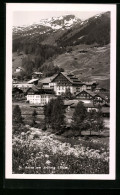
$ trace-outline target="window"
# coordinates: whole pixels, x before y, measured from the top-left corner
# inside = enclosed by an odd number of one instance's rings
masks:
[[[36,98],[39,98],[39,95],[36,95]]]

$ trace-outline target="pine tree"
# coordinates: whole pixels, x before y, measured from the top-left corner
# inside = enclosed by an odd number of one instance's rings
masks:
[[[98,111],[94,110],[91,110],[87,115],[87,122],[89,125],[90,135],[92,135],[92,130],[96,131],[100,133],[101,129],[102,131],[104,127],[104,124],[101,110],[102,109],[98,108],[99,110]]]
[[[55,100],[52,112],[51,121],[52,128],[55,130],[62,130],[64,128],[65,124],[65,119],[64,121],[65,117],[65,112],[64,105],[63,101],[61,97],[59,97]]]
[[[51,119],[52,115],[53,107],[55,100],[53,99],[51,99],[49,103],[44,106],[44,112],[45,120],[44,118],[45,122],[45,126],[48,126],[48,129],[51,125]]]
[[[32,120],[32,125],[33,127],[36,123],[36,119],[37,113],[35,109],[34,110],[32,114],[33,119]]]
[[[52,126],[50,127],[54,130],[60,130],[64,127],[65,123],[65,114],[64,116],[65,112],[64,105],[62,98],[61,100],[61,97],[56,98],[58,99],[51,99],[51,101],[44,107],[45,123],[45,124],[49,126],[48,127]]]
[[[99,109],[96,116],[96,132],[97,130],[100,134],[100,130],[101,132],[104,128],[104,124],[103,117],[101,110],[101,108],[99,108]]]
[[[87,111],[83,103],[84,102],[78,102],[78,103],[75,108],[75,110],[73,114],[72,121],[72,125],[71,125],[73,130],[78,130],[81,136],[81,131],[84,129],[86,116],[87,116]]]
[[[22,124],[23,123],[23,119],[21,114],[21,110],[19,106],[20,105],[16,105],[13,110],[13,123],[18,124]]]
[[[96,125],[97,121],[96,120],[97,114],[96,110],[91,110],[91,111],[87,113],[87,122],[89,127],[90,133],[90,137],[92,134],[92,130],[95,130]]]

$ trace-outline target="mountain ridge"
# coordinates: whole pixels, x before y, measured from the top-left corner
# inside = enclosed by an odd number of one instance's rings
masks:
[[[15,32],[13,27],[13,52],[21,52],[26,53],[19,62],[19,66],[28,67],[32,71],[33,69],[41,71],[46,72],[46,67],[49,69],[48,67],[57,66],[60,68],[64,68],[65,71],[73,71],[77,75],[85,78],[91,80],[95,78],[99,74],[103,76],[101,78],[102,82],[109,80],[110,58],[110,15],[109,11],[104,13],[98,14],[84,21],[78,20],[75,16],[71,15],[64,17],[63,16],[49,19],[43,19],[41,23],[36,23],[31,26],[21,27],[22,32],[18,26],[18,31]],[[87,68],[89,69],[88,74],[85,75],[83,69]],[[14,61],[13,59],[13,66],[17,67],[15,64],[17,61],[17,54]],[[47,26],[41,25],[44,24],[52,23]],[[54,28],[56,24],[58,26]],[[66,26],[63,27],[64,23]]]

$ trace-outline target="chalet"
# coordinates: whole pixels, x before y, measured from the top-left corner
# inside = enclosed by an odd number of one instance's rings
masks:
[[[55,86],[51,85],[52,78],[53,79],[56,75],[53,76],[44,78],[44,79],[39,80],[38,85],[40,86],[41,84],[43,88],[49,88],[54,89],[54,87]]]
[[[86,90],[94,91],[96,87],[98,84],[97,82],[93,81],[89,82],[85,82],[86,88]]]
[[[43,73],[39,72],[33,72],[32,77],[32,79],[40,79],[41,78]]]
[[[78,100],[83,102],[86,103],[92,103],[95,95],[95,93],[87,90],[82,90],[81,92],[77,93],[75,97],[77,98],[75,99],[79,99]]]
[[[34,104],[41,104],[39,105],[43,106],[50,101],[50,99],[56,98],[54,94],[54,91],[50,89],[44,89],[38,88],[35,86],[32,87],[27,90],[27,101],[29,101],[29,103]]]
[[[103,93],[99,93],[95,95],[94,98],[94,102],[95,104],[98,103],[100,104],[109,103],[110,99],[109,98],[109,94]]]
[[[13,87],[12,90],[12,97],[14,100],[17,99],[21,99],[25,97],[24,94],[23,90],[20,89],[16,87]]]
[[[95,82],[81,82],[74,74],[65,72],[61,72],[51,77],[46,78],[38,81],[40,82],[38,83],[42,83],[44,89],[45,88],[50,88],[54,90],[56,94],[56,95],[60,95],[66,92],[67,89],[69,89],[69,90],[72,94],[76,94],[82,91],[83,90],[89,89],[87,90],[92,91],[93,91],[94,88],[95,90],[97,83]]]
[[[85,103],[84,105],[86,108],[87,112],[91,112],[89,111],[94,110],[97,112],[99,108],[97,107],[99,106],[97,106],[92,103]],[[77,105],[78,102],[75,103],[71,105],[71,109],[74,109]]]
[[[49,87],[54,89],[54,90],[56,94],[57,95],[61,95],[61,94],[66,92],[67,89],[69,89],[72,94],[76,94],[77,92],[82,90],[82,89],[86,88],[86,85],[85,85],[76,77],[72,74],[70,72],[69,74],[65,72],[61,72],[55,76],[51,81],[49,84]]]

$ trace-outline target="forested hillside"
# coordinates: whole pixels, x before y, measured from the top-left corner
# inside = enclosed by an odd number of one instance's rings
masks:
[[[104,86],[106,81],[108,87],[109,85],[110,61],[110,13],[106,12],[95,16],[88,19],[84,21],[82,21],[71,14],[67,17],[52,18],[47,20],[42,21],[38,24],[34,24],[30,26],[24,27],[14,27],[13,30],[13,75],[16,67],[19,66],[23,67],[24,71],[21,76],[21,79],[30,79],[32,71],[39,71],[43,72],[43,76],[51,76],[56,73],[60,71],[71,71],[82,79],[93,80],[99,80]]]

